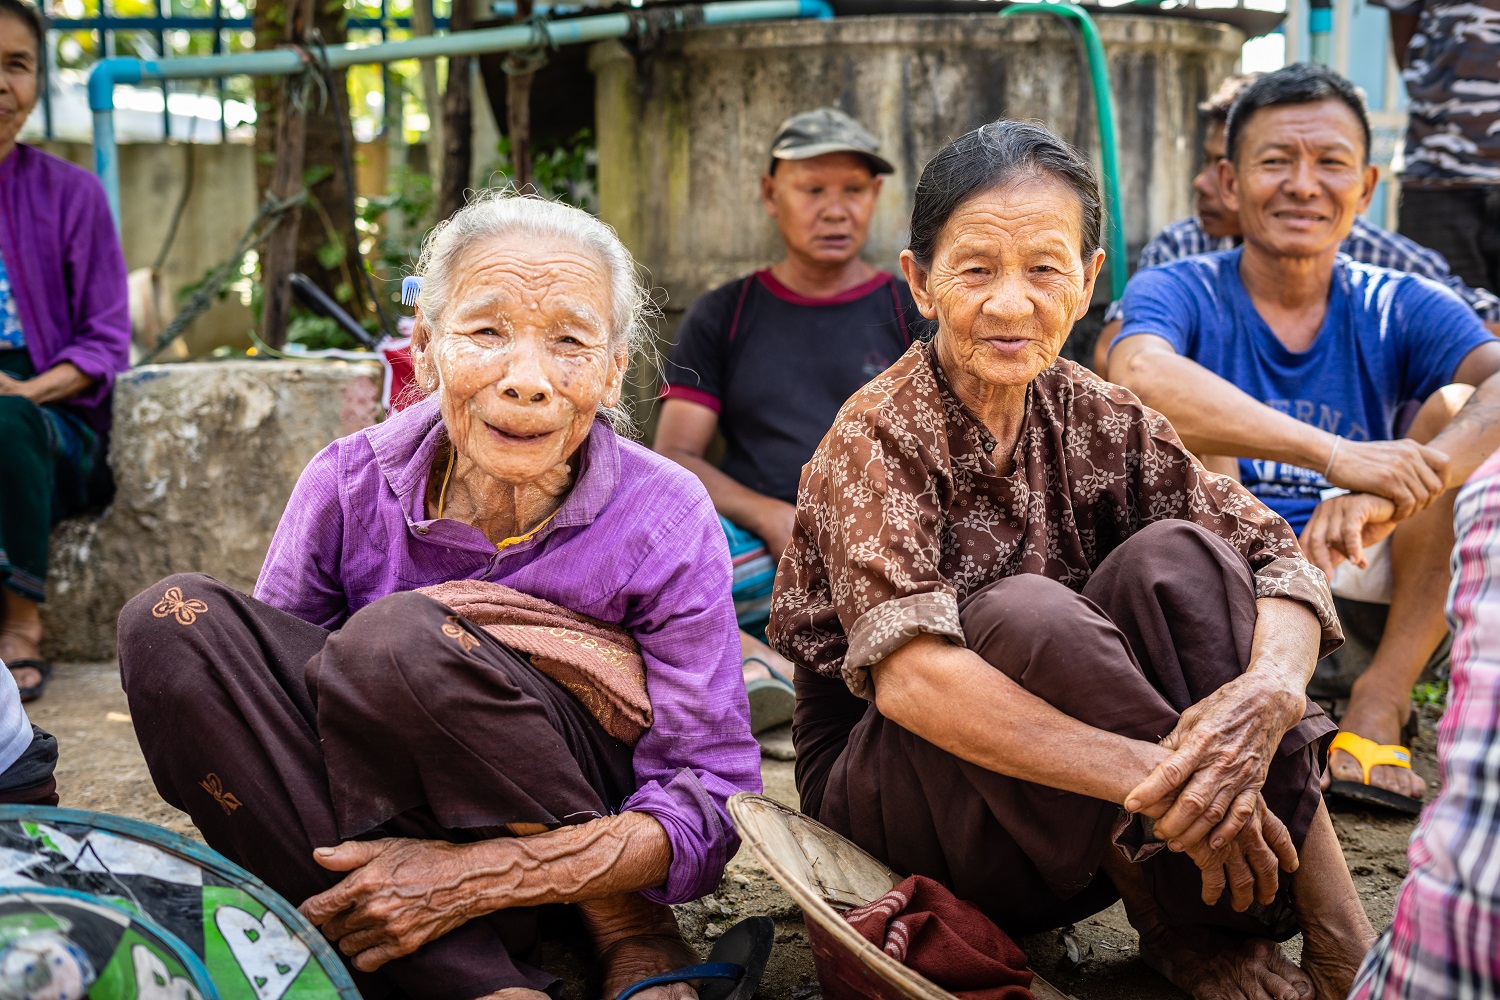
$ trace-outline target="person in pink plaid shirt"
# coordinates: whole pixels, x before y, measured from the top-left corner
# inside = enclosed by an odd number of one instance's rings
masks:
[[[1474,474],[1460,492],[1455,511],[1458,538],[1448,615],[1453,634],[1451,699],[1439,728],[1437,745],[1443,790],[1424,812],[1409,846],[1410,871],[1398,899],[1392,924],[1365,959],[1350,1000],[1448,1000],[1456,997],[1500,997],[1500,572],[1500,455],[1497,451]]]

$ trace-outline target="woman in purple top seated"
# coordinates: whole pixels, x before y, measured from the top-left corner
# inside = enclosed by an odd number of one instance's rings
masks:
[[[120,616],[120,663],[137,733],[159,791],[192,818],[207,841],[296,902],[349,959],[364,997],[543,999],[554,979],[528,964],[539,904],[577,903],[604,965],[606,998],[639,978],[691,962],[668,906],[711,892],[738,845],[725,805],[734,792],[760,789],[758,748],[749,732],[726,543],[709,497],[693,475],[614,432],[623,378],[648,300],[630,256],[609,228],[581,211],[544,200],[500,195],[475,201],[427,237],[413,351],[417,381],[431,396],[379,425],[332,444],[310,463],[290,500],[252,599],[199,574],[169,578],[134,600]],[[608,734],[579,700],[512,649],[415,588],[463,580],[495,582],[629,631],[639,645],[653,722],[633,747]],[[638,994],[656,1000],[694,997],[680,984]]]
[[[39,604],[44,600],[50,529],[59,518],[107,500],[110,485],[105,460],[113,378],[127,367],[130,332],[125,264],[101,183],[85,170],[16,140],[37,99],[43,29],[37,8],[25,0],[0,0],[0,469],[5,474],[0,493],[0,657],[12,670],[24,702],[39,696],[52,668],[39,655],[42,633]]]

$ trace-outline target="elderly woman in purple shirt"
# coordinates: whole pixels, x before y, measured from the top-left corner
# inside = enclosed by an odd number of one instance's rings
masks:
[[[690,473],[615,433],[610,422],[648,300],[630,256],[609,228],[581,211],[539,199],[497,195],[473,202],[428,237],[419,268],[424,277],[413,342],[416,379],[430,397],[377,426],[331,444],[304,471],[273,541],[253,599],[200,575],[172,576],[135,599],[120,616],[120,664],[138,735],[158,790],[192,818],[208,842],[296,901],[348,959],[365,998],[543,1000],[554,979],[528,964],[540,904],[577,904],[604,967],[604,995],[693,960],[667,906],[711,892],[738,844],[725,804],[734,792],[760,789],[758,748],[749,732],[726,544],[708,495]],[[652,720],[633,746],[607,731],[587,704],[519,652],[417,588],[483,580],[627,631],[639,648]],[[635,994],[655,1000],[694,997],[680,983]]]
[[[37,8],[25,0],[0,0],[0,470],[5,470],[0,495],[0,657],[10,669],[25,701],[39,696],[52,667],[39,657],[43,630],[38,606],[45,600],[49,534],[55,520],[106,500],[110,487],[105,459],[113,378],[127,367],[130,332],[125,264],[101,184],[85,170],[16,140],[37,101],[43,28]]]

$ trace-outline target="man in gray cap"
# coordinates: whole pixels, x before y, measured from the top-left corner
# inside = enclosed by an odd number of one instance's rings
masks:
[[[794,115],[782,124],[771,144],[769,169],[760,182],[762,201],[779,228],[785,252],[777,263],[706,293],[686,311],[666,367],[664,397],[654,448],[696,474],[706,487],[724,524],[735,568],[735,599],[742,630],[763,638],[776,562],[791,535],[800,473],[846,399],[899,358],[926,327],[904,283],[860,258],[884,175],[893,172],[874,135],[845,113],[826,107]],[[755,660],[780,661],[766,646],[746,642],[753,722],[758,726],[791,714],[791,687],[766,672]],[[704,456],[719,432],[726,442],[725,456],[717,466]]]

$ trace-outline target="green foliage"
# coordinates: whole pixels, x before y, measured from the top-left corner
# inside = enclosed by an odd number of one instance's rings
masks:
[[[348,249],[341,240],[331,239],[318,248],[316,254],[318,261],[323,268],[330,270],[334,269],[346,259]]]
[[[414,264],[420,251],[421,241],[434,222],[436,194],[431,176],[404,166],[395,171],[389,180],[390,190],[381,197],[363,199],[359,209],[359,226],[369,238],[369,248],[366,252],[374,269],[399,275]]]
[[[546,197],[558,199],[593,213],[597,213],[597,153],[590,130],[584,128],[557,147],[533,149],[532,166],[533,184],[539,193]],[[501,137],[496,151],[497,159],[489,169],[489,186],[496,187],[508,184],[512,175],[511,146],[509,137]]]
[[[339,325],[331,319],[294,307],[287,328],[287,344],[296,344],[308,350],[324,350],[329,349],[358,350],[363,347]],[[372,324],[366,323],[367,328],[373,328]]]
[[[1440,707],[1446,706],[1449,689],[1449,682],[1446,678],[1431,682],[1421,682],[1415,685],[1412,691],[1412,701],[1418,705],[1430,705]]]

